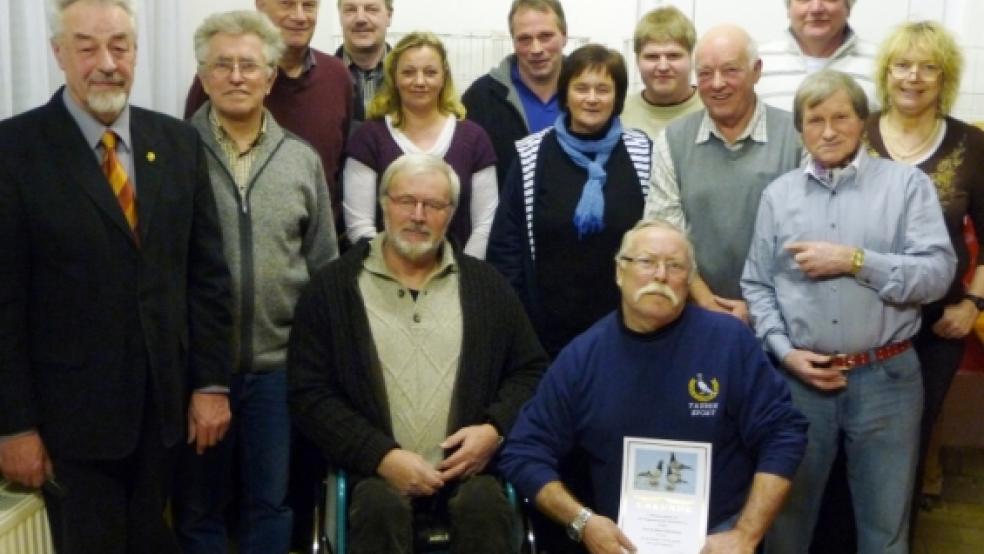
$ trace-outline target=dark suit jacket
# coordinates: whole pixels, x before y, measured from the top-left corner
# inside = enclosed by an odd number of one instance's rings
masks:
[[[221,235],[200,138],[194,129],[173,118],[134,107],[130,108],[140,241],[138,248],[96,157],[63,103],[61,89],[47,104],[0,123],[0,436],[37,428],[51,456],[74,459],[113,459],[127,455],[136,445],[147,400],[153,398],[165,445],[174,444],[186,434],[185,417],[190,388],[229,384],[230,281],[222,252]]]

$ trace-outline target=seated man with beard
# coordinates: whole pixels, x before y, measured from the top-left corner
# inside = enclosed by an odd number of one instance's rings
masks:
[[[297,305],[288,354],[289,399],[294,423],[325,452],[330,464],[349,473],[354,481],[349,509],[351,553],[412,553],[412,513],[446,511],[450,522],[451,551],[494,554],[510,551],[511,509],[490,463],[524,402],[532,396],[546,365],[546,357],[512,288],[490,265],[462,253],[444,238],[459,199],[459,180],[453,169],[441,159],[424,153],[398,157],[383,173],[379,196],[386,231],[357,245],[314,277]]]

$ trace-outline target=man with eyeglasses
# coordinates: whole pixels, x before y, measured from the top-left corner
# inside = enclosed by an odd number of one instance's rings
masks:
[[[653,147],[653,166],[650,191],[645,210],[646,217],[660,217],[682,226],[686,220],[697,250],[698,276],[691,285],[691,296],[703,308],[730,313],[747,322],[747,307],[741,296],[739,284],[761,192],[769,182],[800,164],[802,150],[788,113],[765,105],[755,92],[762,68],[755,42],[743,29],[733,25],[721,25],[711,29],[699,40],[695,50],[697,85],[704,109],[677,119],[656,136]]]
[[[833,69],[847,73],[865,90],[869,103],[874,104],[876,100],[875,87],[872,79],[876,49],[874,45],[861,40],[847,22],[856,0],[785,0],[789,25],[782,38],[763,44],[760,50],[763,65],[762,76],[757,89],[765,103],[790,112],[793,108],[793,97],[797,88],[807,76],[822,69]]]
[[[339,59],[310,46],[317,25],[321,0],[255,0],[256,10],[266,15],[279,29],[286,46],[277,64],[277,74],[263,104],[283,128],[308,142],[319,154],[323,168],[339,245],[343,250],[347,243],[341,205],[342,196],[340,179],[342,158],[353,115],[353,89],[349,73]],[[294,548],[304,547],[309,541],[313,508],[315,503],[314,492],[324,472],[323,463],[318,452],[300,436],[295,434],[292,446],[289,501],[295,512]],[[194,78],[187,97],[184,116],[189,119],[207,99],[199,78]]]
[[[385,230],[370,241],[362,241],[313,278],[297,306],[288,354],[291,414],[298,427],[322,449],[331,465],[350,474],[350,553],[413,553],[413,513],[445,513],[450,521],[451,552],[502,554],[511,550],[511,514],[492,460],[521,406],[535,391],[547,359],[513,290],[491,265],[463,254],[444,237],[459,198],[459,180],[453,169],[440,158],[425,154],[405,154],[393,162],[382,175],[379,197]]]
[[[288,335],[295,304],[310,275],[337,257],[337,244],[325,176],[318,155],[306,142],[283,130],[263,102],[277,74],[277,61],[285,45],[280,33],[264,14],[253,11],[235,11],[211,15],[197,28],[194,38],[201,83],[209,98],[190,119],[206,147],[208,167],[222,229],[225,255],[232,275],[234,334],[232,343],[234,360],[230,397],[233,416],[232,425],[222,445],[202,457],[185,448],[173,499],[175,526],[184,552],[208,554],[227,552],[225,509],[232,496],[238,498],[239,515],[236,545],[240,553],[284,553],[289,550],[292,525],[292,509],[286,505],[291,430],[287,404],[286,359]],[[235,475],[238,494],[231,494]]]
[[[340,171],[345,141],[348,135],[353,113],[353,92],[350,74],[338,58],[309,46],[316,28],[321,0],[255,0],[256,9],[266,15],[279,29],[286,47],[278,63],[278,73],[264,101],[265,106],[283,127],[308,142],[319,154],[325,173],[337,234],[343,240],[344,227],[341,206]],[[199,78],[194,78],[186,100],[184,117],[189,119],[208,98]]]
[[[515,141],[553,125],[561,111],[557,98],[557,86],[564,57],[563,50],[567,43],[567,25],[564,10],[559,0],[513,0],[507,18],[514,51],[486,74],[475,81],[461,97],[467,109],[467,117],[485,129],[491,139],[496,156],[497,183],[506,183],[506,174],[516,157]]]
[[[793,170],[771,183],[765,190],[741,284],[750,307],[756,333],[782,369],[796,405],[810,421],[809,444],[786,505],[766,543],[766,552],[778,554],[807,553],[830,471],[842,436],[857,528],[857,553],[907,554],[909,511],[918,451],[923,396],[920,363],[910,341],[920,328],[921,306],[945,295],[955,272],[956,260],[933,183],[919,168],[869,156],[861,140],[868,111],[865,92],[848,74],[825,69],[806,78],[795,95],[795,122],[811,158],[805,168]]]
[[[615,281],[621,292],[621,305],[562,350],[545,375],[533,399],[523,408],[499,458],[505,476],[545,514],[568,528],[569,534],[594,554],[631,552],[633,540],[616,527],[623,467],[623,438],[628,436],[712,443],[711,493],[706,544],[701,553],[753,553],[782,504],[806,444],[806,421],[792,406],[788,387],[770,364],[750,330],[733,317],[708,311],[688,302],[688,286],[695,276],[693,245],[683,231],[665,220],[643,220],[625,234],[615,260]],[[594,505],[589,508],[569,493],[558,472],[557,461],[577,447],[589,458]]]

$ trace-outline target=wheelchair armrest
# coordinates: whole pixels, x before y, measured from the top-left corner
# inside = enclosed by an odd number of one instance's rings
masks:
[[[348,478],[347,473],[343,470],[339,469],[336,474],[336,488],[335,492],[336,502],[336,507],[341,507],[341,509],[336,508],[335,519],[337,543],[335,554],[345,554],[347,547],[347,515],[348,497],[349,493],[348,486]]]
[[[323,519],[324,523],[323,536],[329,546],[332,554],[347,554],[347,508],[350,494],[348,473],[341,469],[330,471],[324,480],[325,492],[323,498],[325,506]],[[535,552],[536,541],[524,509],[530,503],[527,499],[520,497],[511,483],[503,481],[504,492],[513,514],[513,530],[512,542],[515,552]]]
[[[345,508],[348,504],[349,489],[347,473],[343,470],[329,469],[322,483],[322,492],[319,499],[320,510],[317,516],[316,529],[318,547],[315,552],[319,554],[344,554],[347,550],[347,516]]]

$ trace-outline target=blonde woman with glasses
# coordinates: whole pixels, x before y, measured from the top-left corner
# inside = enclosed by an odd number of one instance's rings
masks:
[[[921,436],[920,472],[932,429],[963,355],[966,337],[984,306],[984,274],[981,257],[971,258],[963,237],[965,217],[972,223],[978,237],[984,237],[984,132],[949,115],[958,94],[964,58],[953,36],[935,21],[908,22],[896,29],[882,44],[877,58],[875,77],[882,112],[872,114],[867,123],[867,141],[873,154],[918,167],[930,176],[935,184],[951,240],[958,259],[957,272],[945,298],[923,307],[922,327],[914,342],[922,366],[925,397]],[[963,278],[969,274],[969,284],[965,287]]]

